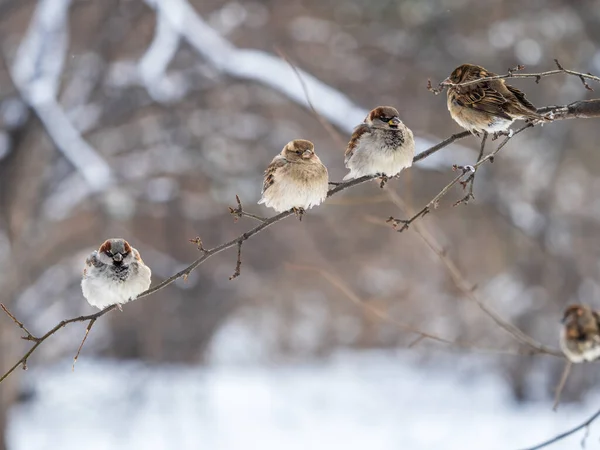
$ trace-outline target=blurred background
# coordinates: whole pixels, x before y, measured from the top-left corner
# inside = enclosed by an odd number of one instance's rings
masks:
[[[0,300],[37,336],[63,319],[94,312],[82,297],[79,283],[85,257],[108,237],[124,237],[140,251],[157,284],[200,256],[190,239],[199,235],[209,249],[255,226],[251,219],[233,220],[228,211],[238,193],[246,210],[263,216],[274,213],[257,205],[265,167],[289,140],[302,137],[313,141],[334,182],[344,177],[343,147],[317,120],[291,67],[278,56],[282,53],[300,68],[313,104],[345,140],[370,109],[383,103],[396,106],[424,149],[461,130],[448,116],[445,95],[435,96],[426,90],[427,78],[437,83],[463,62],[477,63],[498,74],[523,63],[531,73],[554,69],[554,58],[573,70],[600,74],[600,1],[368,0],[221,1],[213,0],[0,0]],[[389,216],[408,217],[390,198],[390,191],[415,209],[423,206],[453,178],[452,163],[474,163],[479,140],[471,136],[414,166],[381,190],[374,181],[342,192],[298,221],[290,217],[244,243],[242,275],[229,282],[236,260],[235,248],[211,258],[188,277],[97,321],[73,373],[70,365],[86,328],[81,322],[61,330],[28,360],[29,372],[17,371],[0,386],[0,449],[24,450],[85,447],[92,449],[231,449],[248,448],[503,449],[530,446],[583,421],[599,402],[596,365],[574,367],[557,413],[551,412],[552,398],[565,361],[548,355],[529,355],[458,289],[442,263],[413,229],[397,234],[384,222]],[[475,202],[452,208],[464,194],[458,185],[421,223],[454,262],[481,299],[536,340],[556,348],[561,310],[571,301],[600,306],[600,153],[600,128],[594,120],[568,120],[520,133],[475,179]],[[595,97],[576,78],[559,75],[540,81],[512,80],[538,108]],[[0,372],[5,373],[29,348],[14,323],[3,313],[0,317]],[[409,348],[416,338],[397,322],[489,350],[476,352],[424,340]],[[554,447],[575,448],[581,435]]]

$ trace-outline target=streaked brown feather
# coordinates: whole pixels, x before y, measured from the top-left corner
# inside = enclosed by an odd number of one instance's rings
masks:
[[[262,192],[263,193],[271,186],[272,186],[275,181],[274,177],[275,173],[278,169],[284,167],[288,163],[286,159],[278,155],[269,165],[265,171]]]
[[[357,146],[362,135],[366,133],[370,130],[369,126],[364,123],[362,123],[355,128],[345,151],[345,164],[351,158]]]

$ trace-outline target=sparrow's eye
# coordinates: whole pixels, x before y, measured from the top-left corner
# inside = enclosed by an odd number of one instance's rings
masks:
[[[112,251],[108,250],[105,252],[107,256],[112,257],[113,255]]]
[[[392,119],[391,118],[385,117],[381,117],[380,120],[384,122],[388,122]]]

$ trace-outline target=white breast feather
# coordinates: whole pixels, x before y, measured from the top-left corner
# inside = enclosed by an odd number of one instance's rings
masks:
[[[404,129],[405,139],[404,143],[398,148],[392,148],[387,146],[383,137],[382,133],[366,133],[362,135],[357,146],[352,155],[346,162],[346,167],[351,170],[342,180],[347,180],[357,178],[367,175],[384,174],[389,177],[397,175],[405,168],[411,167],[415,152],[413,133],[408,128]]]
[[[149,288],[151,281],[151,272],[149,268],[143,264],[139,264],[139,270],[137,274],[129,277],[126,281],[119,281],[110,279],[93,266],[87,268],[87,273],[82,280],[81,284],[84,297],[85,297],[90,305],[102,309],[115,304],[124,304],[136,298],[142,292]]]

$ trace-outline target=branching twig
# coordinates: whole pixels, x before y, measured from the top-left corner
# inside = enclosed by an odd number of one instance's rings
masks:
[[[229,212],[234,216],[234,220],[236,223],[238,219],[244,216],[254,219],[261,222],[264,222],[268,219],[249,213],[244,211],[242,207],[241,201],[238,195],[236,193],[236,199],[238,206],[235,208],[229,207]]]
[[[544,442],[533,447],[529,447],[521,450],[538,450],[544,448],[561,440],[585,428],[586,430],[600,415],[600,410],[599,410],[583,423],[569,430],[558,435],[551,439]]]
[[[28,330],[23,324],[23,323],[18,320],[7,308],[4,304],[0,303],[0,306],[5,313],[20,327],[27,335],[28,336],[23,336],[22,339],[35,342],[38,342],[40,339],[36,337],[31,333]]]
[[[419,218],[424,216],[429,213],[431,209],[437,208],[439,201],[453,186],[459,182],[465,174],[470,173],[471,166],[454,166],[453,170],[461,170],[461,173],[457,176],[449,183],[423,208],[409,219],[398,219],[391,216],[386,222],[391,224],[399,233],[409,228],[409,225]],[[399,228],[397,227],[401,224],[403,225]]]

